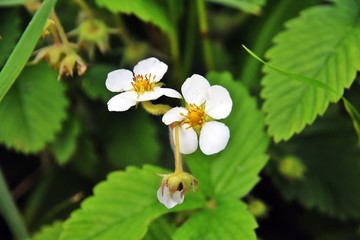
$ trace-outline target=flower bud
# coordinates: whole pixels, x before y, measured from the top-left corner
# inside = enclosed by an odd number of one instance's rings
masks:
[[[75,68],[77,69],[77,73],[79,76],[85,73],[87,66],[81,57],[74,53],[67,55],[61,62],[59,68],[59,74],[58,79],[61,79],[62,75],[69,76],[73,77],[74,69]]]
[[[42,36],[43,37],[45,37],[51,34],[52,30],[56,27],[53,25],[55,25],[54,21],[50,19],[47,19],[47,20],[43,29]]]
[[[78,39],[79,45],[83,47],[83,48],[87,48],[90,58],[93,58],[94,54],[95,47],[96,45],[103,54],[109,50],[109,35],[119,31],[112,29],[108,28],[106,24],[102,21],[97,19],[89,19],[82,22],[77,29],[72,32],[73,34],[78,35]]]
[[[300,159],[294,156],[288,156],[279,161],[278,168],[279,171],[282,175],[290,180],[299,180],[303,179],[306,169],[305,165],[304,165]]]
[[[197,191],[198,187],[198,180],[188,173],[184,172],[175,173],[164,175],[160,175],[163,176],[161,186],[158,190],[157,194],[159,201],[163,204],[168,208],[171,208],[184,201],[184,195],[190,190]]]
[[[268,212],[268,208],[266,204],[261,200],[259,199],[254,198],[250,200],[248,204],[248,210],[257,218],[262,218],[266,217]]]

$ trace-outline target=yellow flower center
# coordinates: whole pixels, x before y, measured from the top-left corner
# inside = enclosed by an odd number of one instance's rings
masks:
[[[206,116],[207,116],[204,109],[204,104],[203,104],[200,106],[198,106],[194,104],[191,104],[186,107],[187,111],[187,115],[181,113],[181,115],[185,117],[185,120],[182,121],[181,124],[189,124],[192,128],[197,129],[198,129],[204,124],[206,120]]]
[[[151,78],[154,80],[156,76],[152,76],[151,73],[149,75],[145,74],[146,75],[138,75],[133,78],[133,82],[131,83],[135,91],[139,94],[141,94],[145,92],[153,91],[155,85],[155,81],[150,82]]]

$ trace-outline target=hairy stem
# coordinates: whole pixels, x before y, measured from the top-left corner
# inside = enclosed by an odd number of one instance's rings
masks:
[[[61,40],[67,51],[70,53],[71,50],[70,45],[65,32],[61,23],[55,11],[52,11],[51,13],[51,17],[53,20],[55,24],[57,30],[59,34]]]
[[[175,128],[175,173],[179,173],[183,172],[182,160],[180,150],[179,130],[179,125],[176,125]]]

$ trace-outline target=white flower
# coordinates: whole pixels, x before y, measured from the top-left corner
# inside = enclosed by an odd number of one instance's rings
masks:
[[[186,107],[176,107],[170,110],[163,116],[162,121],[167,125],[179,124],[180,128],[180,152],[184,154],[188,154],[196,151],[199,142],[200,148],[203,153],[207,155],[218,153],[226,147],[230,136],[229,128],[224,124],[214,120],[224,119],[230,114],[232,107],[232,100],[227,90],[221,86],[218,85],[210,86],[209,82],[202,76],[195,74],[187,79],[182,86],[181,90],[186,103]]]
[[[183,190],[179,191],[176,191],[172,194],[171,195],[170,189],[168,185],[163,185],[165,186],[162,186],[158,189],[157,194],[158,200],[169,209],[174,207],[179,204],[183,203],[184,199],[184,197]]]
[[[160,80],[166,72],[168,67],[166,64],[153,57],[140,61],[133,69],[134,75],[130,70],[124,69],[115,70],[109,73],[106,80],[106,85],[107,89],[113,92],[119,92],[121,93],[111,98],[108,102],[108,107],[109,111],[125,111],[136,104],[138,102],[154,100],[164,95],[169,97],[178,98],[182,98],[179,92],[169,88],[161,88],[162,84]]]

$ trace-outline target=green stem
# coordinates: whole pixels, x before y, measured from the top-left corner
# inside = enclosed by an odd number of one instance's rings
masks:
[[[168,0],[168,6],[170,14],[171,20],[173,26],[172,30],[169,34],[170,50],[174,64],[173,69],[173,79],[175,79],[177,86],[180,87],[182,83],[183,79],[183,72],[181,71],[180,60],[180,49],[179,45],[178,36],[177,19],[175,18],[177,10],[177,1],[172,0]]]
[[[68,54],[71,54],[71,49],[70,44],[67,37],[63,27],[55,11],[53,10],[51,13],[51,17],[55,24],[57,30],[59,34],[61,40]]]
[[[196,26],[197,25],[193,23],[196,21],[196,9],[195,2],[190,0],[189,5],[190,3],[190,8],[189,10],[186,29],[185,44],[184,56],[183,71],[185,76],[189,76],[190,74],[191,67],[193,62],[194,53],[196,30],[197,32]]]
[[[182,161],[180,150],[179,130],[179,125],[176,125],[175,128],[175,173],[179,173],[183,172]]]
[[[75,1],[80,7],[87,15],[90,19],[93,19],[94,17],[92,10],[90,8],[84,0],[75,0]]]
[[[6,182],[2,171],[0,168],[0,209],[3,216],[8,225],[16,239],[20,239],[18,240],[29,238],[29,235],[22,218],[16,206],[9,190],[6,184]]]
[[[197,0],[197,5],[198,17],[200,34],[202,39],[203,51],[205,62],[208,71],[209,70],[214,69],[214,61],[212,53],[211,45],[210,44],[208,28],[206,11],[205,4],[205,0]]]

